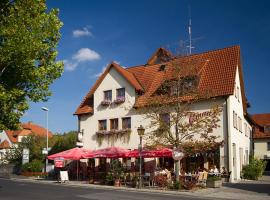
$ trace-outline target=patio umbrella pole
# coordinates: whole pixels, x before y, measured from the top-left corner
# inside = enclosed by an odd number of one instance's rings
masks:
[[[78,159],[77,162],[77,182],[78,180],[78,173],[79,175],[78,170],[79,172],[78,165]]]

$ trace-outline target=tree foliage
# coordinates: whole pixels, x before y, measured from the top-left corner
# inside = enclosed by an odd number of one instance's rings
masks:
[[[24,148],[30,149],[29,150],[30,154],[29,155],[29,159],[30,163],[32,160],[39,160],[41,161],[45,159],[45,155],[42,154],[42,149],[46,147],[46,138],[38,136],[33,135],[29,135],[31,136],[23,137],[21,142],[17,144],[14,145],[12,149],[8,151],[5,157],[10,162],[18,164],[21,164],[22,158],[22,153]]]
[[[75,131],[69,131],[69,132],[62,134],[54,135],[52,139],[53,140],[53,144],[52,148],[49,153],[50,155],[53,154],[67,150],[75,147],[76,146],[77,136],[77,132]]]
[[[60,30],[62,23],[58,17],[58,10],[54,9],[48,11],[44,0],[1,0],[0,3],[0,87],[0,130],[11,129],[18,129],[19,119],[28,108],[28,101],[36,102],[41,101],[46,101],[47,97],[51,95],[49,88],[50,84],[56,79],[60,77],[63,71],[63,62],[56,61],[57,53],[56,49],[60,36]]]

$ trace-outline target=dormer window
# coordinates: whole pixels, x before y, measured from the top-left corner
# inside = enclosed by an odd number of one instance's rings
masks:
[[[115,103],[121,103],[125,101],[125,88],[120,88],[116,90],[116,98]]]
[[[266,133],[270,134],[270,125],[265,125],[264,128],[264,133]]]

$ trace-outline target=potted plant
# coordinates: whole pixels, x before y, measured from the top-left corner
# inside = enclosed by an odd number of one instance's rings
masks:
[[[106,185],[113,185],[114,184],[114,180],[113,175],[110,171],[108,174],[107,172],[106,178],[106,182],[105,180]]]
[[[208,177],[208,178],[206,182],[206,186],[210,188],[218,188],[222,186],[222,182],[221,177],[217,176],[212,176]]]
[[[111,164],[111,171],[114,181],[114,185],[118,187],[121,186],[121,178],[123,175],[123,168],[121,162],[117,159],[115,160],[113,160]]]

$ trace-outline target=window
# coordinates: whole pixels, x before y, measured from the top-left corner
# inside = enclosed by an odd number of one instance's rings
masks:
[[[118,130],[118,119],[117,118],[115,119],[110,119],[110,130]]]
[[[236,99],[237,97],[237,88],[236,90],[237,86],[236,88],[236,82],[235,84],[234,93]]]
[[[126,118],[122,118],[122,129],[131,129],[131,118],[129,117],[124,117]]]
[[[239,130],[242,134],[242,120],[239,116],[238,119],[238,124],[239,122],[238,126],[239,128]]]
[[[125,100],[125,88],[120,88],[116,90],[116,100]]]
[[[199,81],[197,76],[187,76],[178,81],[173,81],[171,82],[170,93],[171,96],[180,95],[184,95],[189,93],[193,91],[191,90],[195,90],[198,85],[198,83]]]
[[[248,124],[244,123],[244,131],[246,137],[248,134],[247,125]]]
[[[238,129],[237,122],[237,115],[235,111],[233,111],[233,124],[234,128]]]
[[[99,131],[102,131],[107,130],[107,120],[99,120],[98,123],[99,127]]]
[[[112,101],[112,90],[106,90],[108,91],[104,91],[104,101]]]
[[[264,125],[264,133],[270,133],[270,125],[266,125],[265,127]]]
[[[270,142],[267,142],[267,151],[270,151]]]
[[[236,93],[238,101],[240,100],[239,91],[239,87],[237,87],[237,95]]]
[[[162,123],[166,124],[164,125],[169,125],[170,123],[170,115],[167,113],[163,114],[160,115],[160,116]]]

